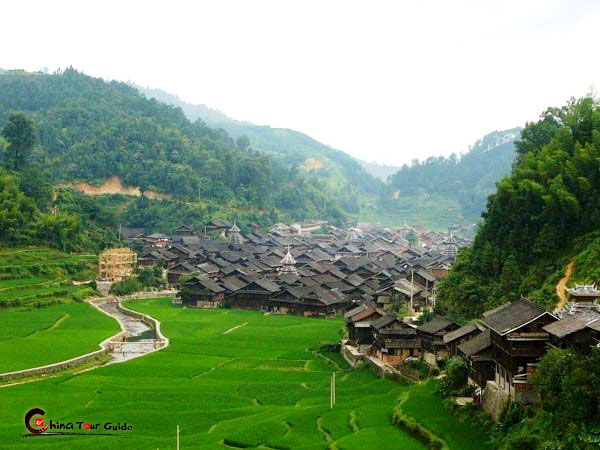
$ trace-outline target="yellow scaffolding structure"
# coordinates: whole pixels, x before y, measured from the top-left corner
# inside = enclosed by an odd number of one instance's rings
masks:
[[[104,251],[99,255],[98,274],[98,280],[105,281],[120,281],[124,278],[132,275],[137,262],[137,254],[129,248],[117,248],[115,249],[108,249]]]

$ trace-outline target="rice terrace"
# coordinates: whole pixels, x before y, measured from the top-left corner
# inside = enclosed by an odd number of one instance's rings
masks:
[[[171,345],[163,350],[123,364],[116,364],[75,375],[71,374],[0,389],[3,418],[0,428],[1,448],[37,447],[62,448],[75,445],[80,448],[175,448],[175,430],[179,425],[181,448],[391,448],[414,449],[426,448],[419,440],[393,423],[393,413],[400,399],[404,399],[402,405],[417,422],[434,415],[425,425],[451,448],[484,449],[485,437],[472,427],[462,423],[444,409],[432,388],[433,382],[411,385],[378,379],[367,369],[351,370],[339,354],[319,350],[320,341],[337,341],[343,324],[342,320],[319,320],[290,316],[264,315],[258,312],[231,310],[200,310],[173,308],[168,298],[130,301],[126,306],[154,317],[161,322],[163,333],[171,339]],[[125,437],[75,436],[23,439],[23,418],[28,408],[41,407],[49,418],[58,421],[110,422],[131,425],[132,429]],[[337,400],[334,409],[329,404],[329,381],[333,370],[337,376]],[[423,407],[412,401],[412,396],[424,400]],[[88,305],[63,305],[72,308]]]

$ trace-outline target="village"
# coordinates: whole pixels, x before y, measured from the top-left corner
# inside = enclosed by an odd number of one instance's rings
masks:
[[[435,310],[436,283],[447,275],[454,262],[459,248],[470,245],[469,239],[455,235],[453,230],[446,233],[427,231],[421,227],[405,225],[395,230],[378,226],[356,226],[344,230],[329,226],[324,221],[309,221],[292,225],[276,224],[263,234],[256,225],[243,234],[237,225],[221,220],[208,222],[198,233],[184,224],[176,228],[172,236],[160,234],[145,235],[142,229],[123,229],[123,238],[128,245],[143,247],[138,263],[142,268],[160,264],[164,268],[169,287],[179,291],[172,304],[190,308],[229,308],[257,310],[267,314],[291,314],[317,318],[344,317],[347,335],[341,342],[340,351],[351,367],[367,365],[381,376],[392,375],[413,376],[407,364],[414,360],[433,368],[442,367],[447,357],[461,357],[468,368],[468,382],[473,388],[473,397],[496,421],[509,401],[525,404],[538,402],[534,391],[528,384],[528,378],[535,370],[537,362],[550,348],[571,348],[585,355],[600,343],[600,291],[592,284],[566,289],[570,301],[563,307],[551,312],[522,297],[484,313],[482,317],[463,325],[431,314]],[[132,258],[120,256],[127,266]]]

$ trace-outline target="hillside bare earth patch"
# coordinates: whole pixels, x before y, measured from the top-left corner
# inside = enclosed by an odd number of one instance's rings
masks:
[[[142,195],[139,186],[126,186],[118,176],[112,176],[99,186],[94,186],[87,183],[61,183],[56,186],[60,188],[73,189],[81,192],[87,195],[96,196],[110,194],[119,194],[138,197]],[[149,198],[156,199],[171,199],[173,195],[152,191],[144,191],[144,195]]]

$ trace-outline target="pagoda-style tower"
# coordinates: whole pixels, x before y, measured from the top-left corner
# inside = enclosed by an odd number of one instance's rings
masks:
[[[448,256],[453,258],[457,258],[456,257],[458,251],[458,247],[455,240],[453,237],[452,229],[450,232],[450,236],[444,243],[444,247],[442,253],[443,255]]]
[[[240,230],[237,226],[235,222],[234,222],[233,226],[229,229],[228,233],[229,237],[229,242],[235,244],[239,244],[241,243]]]
[[[350,229],[349,227],[346,237],[346,241],[352,241],[359,240],[359,236],[356,229],[352,227]]]
[[[281,261],[282,264],[281,273],[295,273],[296,271],[296,262],[291,253],[289,245],[288,246],[287,253]]]
[[[575,288],[565,288],[574,302],[586,304],[592,304],[597,303],[597,300],[600,296],[600,290],[597,289],[595,284],[587,285],[582,285],[576,284]]]

